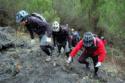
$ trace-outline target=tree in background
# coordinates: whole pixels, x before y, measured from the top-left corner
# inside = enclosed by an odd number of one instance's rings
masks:
[[[65,24],[69,24],[70,27],[74,27],[76,29],[82,29],[83,33],[85,31],[92,31],[100,35],[105,35],[109,40],[113,40],[111,39],[115,34],[115,39],[123,39],[125,34],[124,32],[125,30],[125,24],[124,26],[125,19],[124,21],[125,15],[125,0],[0,0],[0,9],[3,9],[7,11],[9,17],[7,17],[7,20],[11,20],[9,22],[9,24],[13,25],[11,24],[15,25],[15,16],[16,12],[23,9],[31,13],[32,12],[37,12],[43,15],[47,20],[47,21],[51,23],[52,22],[55,20],[60,21],[60,23]],[[0,19],[2,17],[1,15]]]

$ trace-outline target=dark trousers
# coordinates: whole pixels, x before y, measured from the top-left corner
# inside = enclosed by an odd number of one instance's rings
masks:
[[[66,43],[67,42],[61,42],[63,43],[59,43],[57,44],[58,50],[58,52],[61,53],[61,47],[62,49],[62,46],[65,51]],[[66,56],[69,57],[69,55],[70,51],[68,52],[66,52]]]
[[[40,44],[40,48],[49,56],[53,56],[52,55],[53,46],[52,45],[48,45],[42,46]],[[41,40],[43,36],[43,35],[42,33],[39,37],[39,41],[41,41]]]
[[[52,56],[52,53],[53,47],[48,45],[49,46],[40,46],[43,51],[49,56]]]
[[[64,48],[65,50],[66,42],[61,42],[63,43],[59,43],[57,44],[58,50],[58,52],[61,53],[61,49],[63,46],[63,50]]]
[[[94,67],[94,74],[96,75],[98,71],[98,67],[95,67],[98,61],[98,56],[86,55],[84,55],[84,51],[81,56],[79,58],[79,60],[78,58],[79,63],[86,64],[87,67],[89,64],[86,60],[88,57],[92,58]]]

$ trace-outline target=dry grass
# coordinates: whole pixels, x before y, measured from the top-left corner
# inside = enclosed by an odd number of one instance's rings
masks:
[[[124,69],[125,71],[125,57],[122,55],[121,54],[123,53],[121,53],[117,50],[116,52],[116,49],[112,49],[111,47],[110,51],[111,49],[111,54],[109,55],[107,55],[105,62],[107,65],[106,66],[108,67],[106,67],[111,73],[111,71],[114,72],[119,75],[123,76],[125,74]],[[119,55],[120,55],[120,56],[116,56]]]

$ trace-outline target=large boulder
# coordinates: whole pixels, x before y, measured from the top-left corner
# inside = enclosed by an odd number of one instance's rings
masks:
[[[14,46],[18,47],[22,47],[27,46],[27,45],[26,41],[25,43],[23,39],[19,38],[17,38],[16,34],[17,36],[16,31],[16,30],[10,27],[0,27],[0,50],[7,49],[5,48],[16,47]]]

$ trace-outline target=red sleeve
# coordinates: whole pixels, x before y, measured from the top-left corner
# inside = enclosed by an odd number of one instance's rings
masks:
[[[73,49],[70,54],[71,57],[75,57],[75,56],[79,50],[83,47],[83,40],[80,40],[77,44]]]
[[[106,52],[105,47],[103,42],[99,42],[98,45],[98,54],[99,58],[98,56],[98,62],[103,62],[105,58],[106,54]]]

